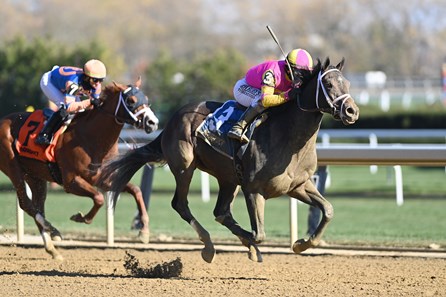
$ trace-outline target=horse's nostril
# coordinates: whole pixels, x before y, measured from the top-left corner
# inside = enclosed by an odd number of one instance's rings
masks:
[[[356,110],[354,108],[350,107],[346,109],[346,113],[348,116],[352,116],[356,114]]]

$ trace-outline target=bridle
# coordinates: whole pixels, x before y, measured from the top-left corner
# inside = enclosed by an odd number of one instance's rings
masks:
[[[118,124],[122,125],[126,123],[133,125],[139,121],[138,117],[142,114],[144,114],[150,109],[149,105],[145,104],[146,98],[142,91],[137,88],[132,86],[128,86],[128,88],[120,93],[118,103],[116,107],[114,115],[115,119]],[[124,109],[130,117],[132,119],[124,118],[118,116],[119,108],[120,110],[121,104],[124,108]],[[133,96],[137,97],[137,102],[132,104],[129,103],[129,98]],[[143,106],[144,107],[138,110],[139,106]]]
[[[330,113],[334,116],[335,116],[339,113],[347,99],[352,97],[349,93],[348,93],[341,95],[333,99],[328,93],[323,83],[322,82],[323,77],[327,74],[331,72],[338,71],[340,74],[341,72],[340,70],[336,68],[332,68],[322,73],[322,71],[319,72],[317,80],[317,84],[315,100],[316,105],[317,109],[322,111],[324,109],[320,107],[319,106],[319,88],[321,88],[324,95],[326,101],[330,108]],[[340,100],[342,100],[342,102],[339,109],[336,109],[335,103]]]

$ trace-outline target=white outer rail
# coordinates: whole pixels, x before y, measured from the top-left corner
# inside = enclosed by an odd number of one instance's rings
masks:
[[[400,165],[415,166],[446,166],[446,144],[377,144],[373,146],[366,144],[317,144],[318,165],[393,165],[395,171],[396,181],[396,202],[399,206],[403,204],[403,185],[401,169]],[[297,212],[298,202],[295,198],[290,198],[290,240],[291,246],[298,238],[298,228],[297,224],[298,218]]]
[[[397,187],[397,203],[402,205],[402,192],[400,193],[402,186],[401,172],[397,172],[397,166],[402,165],[427,166],[446,166],[446,144],[377,144],[372,146],[368,144],[332,144],[325,142],[317,145],[318,163],[321,165],[394,165],[396,175]],[[401,138],[418,138],[422,137],[446,139],[446,130],[439,130],[325,130],[321,130],[319,134],[322,138],[325,133],[331,137],[348,138],[354,138],[369,137],[374,134],[378,137]],[[106,219],[107,245],[114,245],[114,226],[113,211],[110,202],[109,196],[107,193],[106,202]],[[292,245],[297,239],[297,200],[290,197],[290,227],[291,233],[290,238]],[[17,240],[19,243],[23,242],[24,234],[24,224],[23,211],[19,205],[17,200]],[[202,189],[203,201],[209,201],[209,192],[208,177],[206,173],[202,173],[202,182],[207,189]],[[130,130],[125,132],[122,138],[127,139],[141,138],[144,134],[139,131],[134,130]],[[119,147],[125,148],[125,144]],[[152,135],[149,139],[153,139]]]

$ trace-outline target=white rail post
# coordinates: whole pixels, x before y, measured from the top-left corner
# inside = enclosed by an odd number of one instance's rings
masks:
[[[298,238],[298,203],[297,199],[290,197],[290,244],[291,250],[295,241],[296,242]]]
[[[377,147],[378,143],[378,139],[375,133],[371,133],[369,136],[369,139],[370,147]],[[376,165],[370,165],[370,170],[371,174],[376,174],[378,170],[378,166]]]
[[[107,192],[106,195],[106,229],[107,245],[109,246],[113,246],[114,244],[114,219],[112,195],[112,192]]]
[[[206,172],[201,171],[201,187],[202,201],[205,202],[209,202],[210,200],[210,189],[209,174]]]
[[[17,242],[19,243],[23,243],[24,235],[24,213],[20,206],[18,198],[17,197],[16,204],[16,220],[17,228],[16,232],[17,236]]]
[[[403,194],[403,183],[402,170],[400,165],[395,165],[394,168],[395,172],[396,192],[396,202],[398,206],[399,206],[403,205],[404,201]]]

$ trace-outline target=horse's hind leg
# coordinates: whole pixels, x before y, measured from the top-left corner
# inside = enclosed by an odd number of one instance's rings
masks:
[[[188,193],[194,170],[192,166],[189,166],[188,169],[178,171],[171,168],[176,180],[176,188],[174,196],[171,203],[172,207],[176,210],[183,220],[189,223],[192,227],[197,233],[201,242],[203,241],[204,247],[201,253],[202,257],[206,262],[210,263],[214,260],[215,256],[215,249],[211,239],[210,235],[207,230],[205,230],[192,214],[189,208],[187,198]]]
[[[142,194],[141,189],[137,186],[130,183],[128,183],[124,189],[124,191],[129,193],[134,197],[139,213],[142,225],[141,230],[140,228],[138,238],[144,243],[148,243],[149,241],[150,230],[149,229],[149,218]]]
[[[302,239],[297,240],[293,245],[293,251],[296,253],[300,253],[304,251],[309,248],[317,246],[320,242],[323,234],[334,214],[332,205],[319,193],[311,180],[309,180],[305,185],[305,194],[298,197],[298,199],[310,205],[318,207],[322,213],[322,218],[318,226],[312,235],[311,234],[308,240]]]
[[[26,181],[30,188],[32,193],[32,202],[36,211],[40,214],[45,218],[45,204],[47,196],[47,181],[43,180],[27,175],[26,177]],[[45,223],[46,228],[50,233],[52,240],[57,241],[61,241],[62,237],[61,233],[53,226],[47,221]],[[38,226],[40,231],[42,231],[42,227],[36,221],[37,226]]]
[[[55,247],[52,240],[61,241],[61,236],[60,232],[49,223],[45,218],[45,208],[44,206],[46,198],[47,192],[47,183],[45,180],[41,180],[27,175],[26,177],[26,181],[29,186],[32,193],[32,203],[37,212],[34,218],[36,224],[39,230],[43,240],[46,252],[50,254],[53,259],[59,260],[63,260],[62,256]]]
[[[249,258],[254,261],[258,262],[262,262],[262,256],[259,250],[256,245],[257,241],[253,233],[247,231],[241,227],[238,223],[233,217],[231,212],[234,199],[238,192],[239,188],[236,184],[230,183],[226,183],[219,181],[219,192],[216,205],[214,209],[214,215],[217,221],[228,228],[231,232],[239,238],[244,246],[248,247],[249,251]],[[262,238],[262,240],[264,236],[264,232]]]

